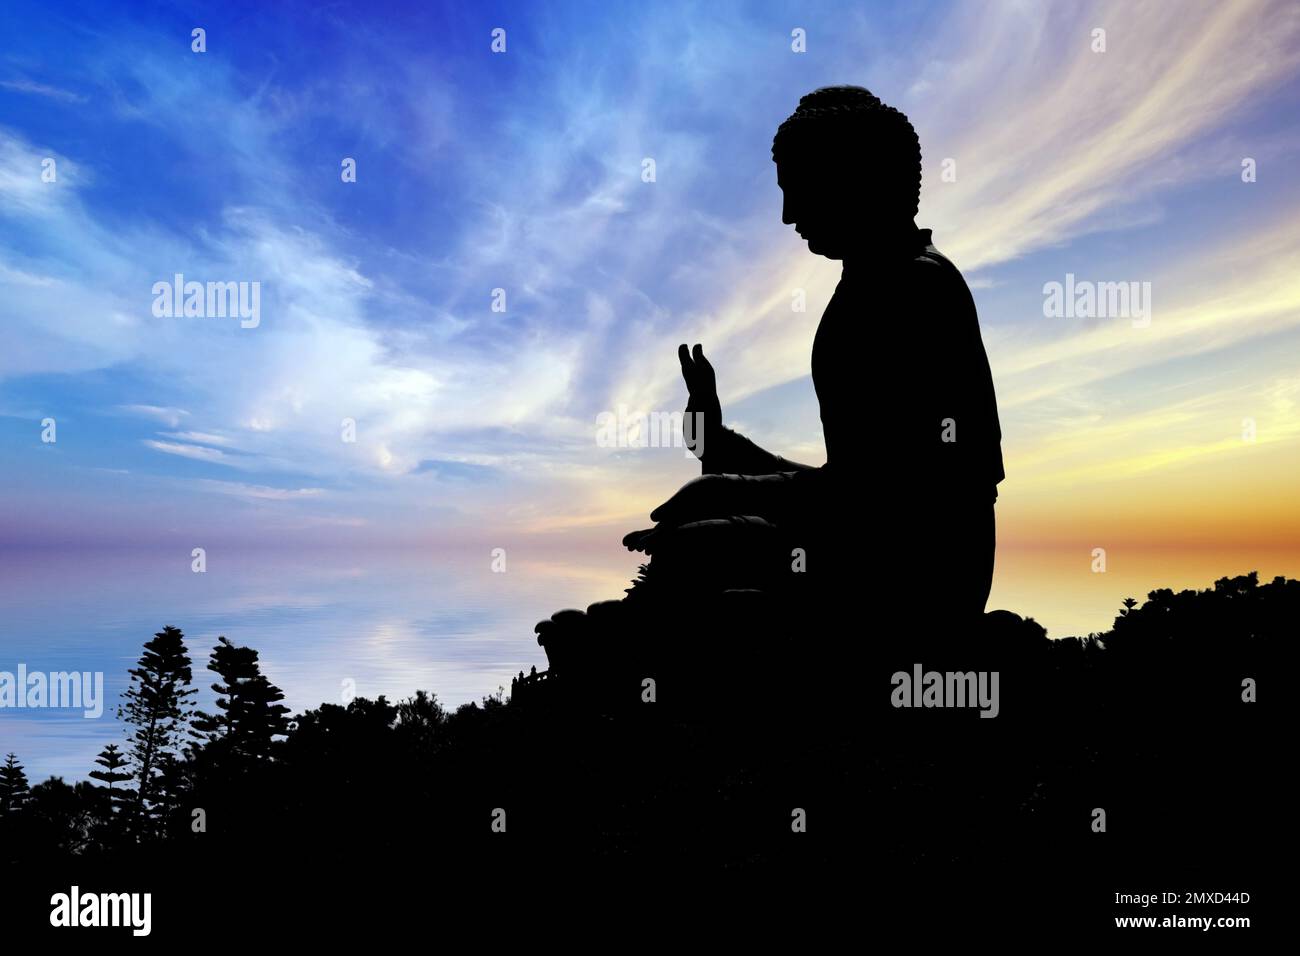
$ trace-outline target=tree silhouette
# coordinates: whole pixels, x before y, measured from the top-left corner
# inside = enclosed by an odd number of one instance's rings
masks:
[[[103,783],[88,793],[92,822],[87,829],[87,835],[90,841],[104,847],[111,847],[117,845],[135,806],[136,791],[129,787],[120,787],[115,789],[114,785],[134,779],[126,755],[118,750],[117,744],[108,744],[94,762],[105,769],[89,771],[88,776]]]
[[[166,626],[146,643],[137,667],[130,670],[131,683],[124,695],[125,704],[119,708],[119,717],[136,728],[130,736],[130,755],[137,768],[138,782],[135,795],[135,814],[141,821],[167,800],[160,768],[166,757],[175,753],[184,741],[193,712],[187,701],[196,691],[188,686],[192,680],[191,661],[184,643],[184,633],[172,626]]]
[[[96,832],[101,830],[104,802],[102,789],[87,782],[78,782],[74,785],[69,785],[56,776],[32,787],[23,815],[23,828],[25,837],[30,844],[41,847],[44,852],[56,852],[64,854],[82,854],[93,846]]]
[[[0,813],[7,815],[20,809],[25,801],[29,792],[29,785],[22,765],[18,763],[15,753],[9,753],[4,764],[0,769]]]
[[[108,812],[113,813],[127,812],[131,800],[135,792],[128,788],[120,788],[114,791],[114,784],[128,781],[134,779],[134,774],[125,769],[128,765],[126,755],[120,752],[116,744],[109,744],[98,756],[95,762],[106,769],[90,771],[89,776],[104,783],[108,801]]]
[[[444,735],[447,716],[435,695],[422,690],[417,690],[415,696],[397,704],[398,733],[408,739],[412,748],[418,752],[431,753],[439,746]]]
[[[217,696],[216,705],[220,714],[199,713],[192,724],[200,739],[206,739],[212,758],[248,765],[257,763],[268,757],[274,737],[287,735],[289,731],[288,708],[279,703],[284,697],[283,693],[261,673],[256,649],[234,645],[222,635],[212,652],[208,669],[218,674],[223,682],[210,685]]]

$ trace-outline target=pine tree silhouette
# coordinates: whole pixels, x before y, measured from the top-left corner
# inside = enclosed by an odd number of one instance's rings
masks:
[[[95,762],[106,769],[89,771],[89,776],[104,783],[109,796],[110,803],[114,810],[119,810],[133,792],[129,788],[114,789],[114,784],[132,780],[135,775],[124,768],[128,766],[126,755],[120,752],[116,744],[109,744],[98,756]]]
[[[119,717],[135,728],[131,736],[130,756],[136,765],[138,782],[135,794],[134,812],[143,828],[145,817],[156,814],[155,804],[166,803],[161,768],[165,758],[173,754],[184,742],[193,712],[187,701],[196,691],[188,686],[192,681],[191,661],[184,643],[184,634],[176,627],[166,626],[145,644],[138,666],[130,671],[131,685],[123,695],[125,702],[119,709]]]
[[[256,649],[234,645],[222,635],[210,658],[209,669],[218,674],[223,682],[210,685],[218,697],[216,704],[220,714],[199,713],[192,725],[198,737],[206,740],[211,755],[218,761],[229,760],[237,764],[253,765],[269,756],[273,738],[289,733],[288,708],[280,704],[285,695],[261,673]]]
[[[135,804],[136,791],[128,787],[114,788],[115,784],[134,780],[134,774],[128,769],[129,763],[125,754],[120,752],[116,744],[108,744],[94,762],[105,769],[89,771],[88,777],[102,782],[104,786],[94,788],[94,797],[89,801],[93,809],[92,837],[102,845],[109,846],[117,843]]]
[[[22,765],[18,763],[15,753],[9,753],[4,764],[0,769],[0,814],[8,815],[20,809],[25,801],[29,791],[29,785]]]

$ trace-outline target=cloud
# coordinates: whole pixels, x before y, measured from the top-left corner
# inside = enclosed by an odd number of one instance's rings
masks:
[[[7,284],[16,284],[41,287],[49,287],[56,284],[57,280],[52,277],[36,275],[10,268],[0,263],[0,282]]]
[[[1135,329],[1129,320],[1117,319],[1086,327],[1063,324],[1060,332],[1048,340],[1006,344],[999,350],[999,404],[1005,409],[1036,402],[1145,367],[1173,363],[1182,358],[1222,350],[1242,342],[1268,337],[1300,325],[1300,279],[1292,265],[1300,256],[1300,232],[1294,226],[1294,211],[1288,210],[1269,227],[1254,228],[1249,235],[1224,237],[1215,245],[1194,252],[1170,266],[1152,282],[1154,301],[1150,326]]]
[[[162,433],[163,437],[175,439],[183,442],[203,444],[208,445],[229,446],[233,444],[233,440],[228,437],[202,432],[174,432]]]
[[[51,149],[39,148],[15,132],[0,125],[0,197],[4,198],[0,210],[0,219],[40,216],[69,216],[74,190],[86,180],[83,166]],[[53,160],[56,179],[50,183],[42,179],[46,160]],[[15,270],[15,274],[21,276],[23,270]]]
[[[195,483],[200,489],[250,500],[265,501],[286,501],[302,499],[315,499],[327,494],[326,489],[316,488],[298,488],[290,489],[225,481],[214,479],[199,479]]]
[[[1114,229],[1119,212],[1174,185],[1225,173],[1221,150],[1203,150],[1205,136],[1256,111],[1261,96],[1275,91],[1300,65],[1300,10],[1285,1],[1249,0],[1241,3],[1148,4],[1106,3],[1089,8],[1007,4],[992,8],[966,8],[951,19],[936,61],[945,64],[933,88],[918,96],[914,108],[927,156],[950,157],[956,161],[956,183],[940,182],[938,162],[928,161],[922,212],[945,240],[947,250],[964,269],[977,270],[1100,229]],[[1096,26],[1107,30],[1107,51],[1093,52],[1091,32]],[[960,56],[943,56],[950,46],[960,48]]]
[[[218,463],[228,463],[225,453],[219,450],[195,445],[151,440],[143,440],[143,445],[164,453],[197,460]]]
[[[465,480],[486,480],[497,476],[496,470],[488,466],[467,462],[429,459],[421,461],[413,470],[412,474],[434,474],[440,477]]]
[[[23,78],[21,79],[0,81],[0,88],[6,89],[16,92],[49,98],[69,103],[82,103],[86,101],[86,97],[76,93]]]
[[[181,420],[189,416],[189,412],[183,409],[142,404],[116,405],[118,410],[131,414],[160,421],[174,428],[180,424]]]

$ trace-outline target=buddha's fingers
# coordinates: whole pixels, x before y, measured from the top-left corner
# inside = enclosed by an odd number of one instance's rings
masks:
[[[628,550],[637,551],[643,550],[646,539],[653,534],[655,529],[646,529],[631,532],[624,536],[622,543]]]
[[[693,391],[695,383],[695,369],[688,346],[684,344],[679,345],[678,355],[683,377],[689,391]]]
[[[695,369],[697,373],[697,380],[710,392],[716,392],[716,375],[714,369],[709,361],[705,356],[702,349],[702,345],[696,344],[694,349]]]

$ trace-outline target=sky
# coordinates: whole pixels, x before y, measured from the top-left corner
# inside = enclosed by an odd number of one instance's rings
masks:
[[[14,552],[138,549],[281,551],[388,549],[605,555],[698,468],[679,448],[602,447],[596,426],[602,413],[679,411],[686,398],[674,352],[679,342],[701,342],[715,363],[726,421],[774,452],[817,465],[825,456],[808,367],[812,335],[840,272],[783,227],[770,138],[804,92],[829,84],[860,83],[912,117],[925,157],[919,218],[972,285],[998,394],[1007,474],[998,506],[999,566],[992,603],[1039,617],[1055,635],[1103,629],[1127,591],[1248,571],[1300,574],[1300,177],[1300,6],[1262,0],[1162,3],[665,3],[4,3],[0,25],[0,547]],[[1077,281],[1150,283],[1150,320],[1044,315],[1044,286]],[[155,315],[155,282],[259,282],[260,320]],[[1091,564],[1097,547],[1127,579],[1100,583]],[[806,290],[807,312],[791,312],[793,289]]]

